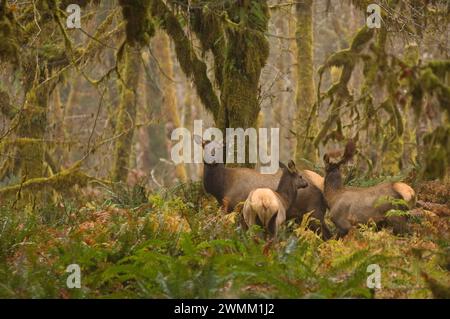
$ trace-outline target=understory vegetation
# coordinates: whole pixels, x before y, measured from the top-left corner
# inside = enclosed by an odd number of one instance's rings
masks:
[[[441,0],[113,0],[0,0],[0,298],[450,298],[450,0]],[[258,168],[294,160],[299,170],[313,170],[321,175],[306,179],[324,192],[309,188],[292,206],[281,200],[279,206],[302,214],[311,209],[321,219],[328,204],[331,217],[336,200],[348,186],[370,187],[386,181],[405,182],[379,191],[355,192],[354,197],[341,197],[344,208],[335,210],[348,225],[357,215],[405,215],[401,210],[381,211],[372,208],[393,199],[392,207],[403,208],[417,197],[417,206],[408,212],[412,233],[400,236],[371,224],[352,230],[344,239],[324,241],[307,227],[312,220],[284,223],[275,241],[266,240],[260,228],[241,229],[241,211],[223,215],[217,201],[229,209],[239,202],[230,195],[246,195],[257,187],[279,189],[257,173],[228,173],[217,159],[208,171],[207,144],[235,145],[227,150],[226,167]],[[368,265],[380,265],[381,289],[368,288]],[[68,265],[80,265],[81,288],[68,288]],[[347,162],[346,150],[341,161],[333,162],[344,146],[355,144],[354,162]],[[348,232],[345,227],[325,216],[332,234]],[[375,193],[377,201],[351,211],[355,203]],[[295,195],[297,187],[288,190],[280,187],[279,195]],[[212,128],[218,128],[225,140],[213,133]],[[209,184],[208,196],[199,180]],[[338,175],[341,164],[346,183]],[[323,157],[331,159],[328,172]],[[376,3],[381,12],[370,8]]]
[[[225,216],[213,199],[205,195],[200,183],[181,184],[172,188],[149,192],[140,186],[130,187],[119,184],[112,188],[89,188],[56,200],[54,204],[42,208],[18,207],[15,202],[3,203],[0,209],[0,298],[235,298],[239,297],[266,298],[450,298],[449,186],[437,181],[418,184],[420,208],[411,211],[412,234],[401,237],[393,235],[390,229],[375,230],[375,226],[365,226],[353,231],[344,239],[324,241],[316,234],[306,228],[308,221],[304,219],[301,226],[290,221],[276,242],[264,240],[257,226],[246,232],[241,231],[239,211]],[[382,289],[368,289],[366,283],[369,264],[378,264],[381,268]],[[81,266],[81,289],[67,289],[67,266],[75,263]]]

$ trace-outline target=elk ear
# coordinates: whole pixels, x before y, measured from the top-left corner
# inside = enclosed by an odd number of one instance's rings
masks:
[[[290,173],[297,173],[297,170],[295,164],[293,160],[290,160],[288,163],[288,169]]]
[[[286,165],[280,161],[279,162],[279,167],[282,169],[287,169]]]
[[[323,159],[324,163],[328,165],[330,162],[329,155],[328,154],[324,154]]]

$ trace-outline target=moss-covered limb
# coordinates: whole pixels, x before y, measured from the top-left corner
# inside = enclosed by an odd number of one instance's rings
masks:
[[[431,92],[435,93],[440,103],[441,107],[447,111],[450,115],[450,86],[445,85],[433,72],[431,68],[428,68],[421,72],[420,78],[419,80],[423,89],[431,93]]]
[[[201,101],[205,108],[213,114],[215,120],[217,120],[219,115],[220,104],[219,100],[207,75],[207,69],[206,64],[199,59],[193,49],[189,39],[185,34],[177,18],[170,10],[162,0],[154,0],[149,8],[152,15],[159,23],[162,28],[166,30],[167,33],[174,42],[177,58],[184,73],[190,78],[192,78]]]
[[[5,139],[0,141],[0,151],[2,147],[22,147],[27,146],[31,144],[41,144],[47,146],[47,147],[51,146],[62,145],[70,145],[77,144],[77,142],[73,141],[64,141],[52,140],[41,138],[21,137],[17,137],[15,138]]]
[[[223,68],[225,60],[225,54],[226,48],[224,31],[220,19],[217,14],[210,9],[208,5],[203,8],[198,7],[191,10],[190,17],[191,27],[199,40],[203,51],[211,51],[214,58],[214,68],[215,80],[218,86],[221,87],[223,80]]]
[[[318,133],[314,140],[314,145],[316,148],[318,147],[320,142],[322,141],[333,124],[339,117],[339,108],[340,102],[338,102],[332,104],[330,111],[327,118],[325,122],[321,124],[321,128]]]
[[[141,58],[139,50],[126,43],[124,51],[123,82],[120,82],[121,93],[115,130],[117,136],[119,136],[116,141],[113,158],[114,160],[112,171],[112,181],[125,181],[128,173],[129,162],[134,131],[128,128],[133,127],[136,119],[137,105],[137,94],[135,90],[138,85]]]
[[[0,197],[3,198],[7,196],[11,196],[23,191],[34,192],[40,193],[46,188],[51,188],[57,191],[66,190],[74,185],[78,185],[82,187],[87,185],[90,180],[94,180],[96,179],[85,174],[80,171],[78,166],[74,166],[66,170],[60,172],[52,176],[47,178],[43,177],[33,178],[27,180],[19,184],[14,185],[0,188]]]
[[[297,141],[295,153],[295,158],[298,164],[303,157],[311,162],[316,162],[316,153],[313,147],[313,139],[317,132],[317,114],[313,114],[314,100],[314,92],[313,37],[313,0],[308,0],[297,3],[296,8],[296,16],[297,20],[296,31],[297,55],[297,85],[296,100],[297,108],[295,128],[297,135]]]
[[[349,82],[356,64],[357,60],[362,58],[361,52],[366,48],[368,44],[373,38],[374,34],[374,30],[363,26],[357,33],[353,39],[350,48],[339,51],[330,56],[324,65],[318,69],[320,80],[325,70],[334,66],[343,68],[338,82],[332,85],[322,97],[320,93],[320,81],[317,89],[318,95],[318,104],[325,98],[330,99],[331,107],[328,118],[322,126],[314,140],[314,146],[317,147],[323,138],[326,136],[327,132],[339,117],[340,109],[343,102],[348,101],[351,97],[347,86]]]
[[[0,61],[7,61],[15,63],[13,64],[19,63],[20,58],[19,57],[20,46],[18,40],[21,34],[21,30],[18,25],[15,19],[14,14],[8,6],[8,1],[1,1],[0,4]]]
[[[127,40],[132,46],[137,45],[144,45],[148,44],[151,38],[154,34],[154,26],[152,21],[150,17],[149,6],[151,5],[151,1],[145,0],[136,0],[132,1],[126,0],[119,0],[119,4],[122,8],[122,13],[124,18],[126,22],[126,28],[125,26]]]
[[[36,140],[43,140],[47,123],[47,108],[49,96],[48,88],[49,88],[48,84],[44,85],[39,85],[38,83],[34,83],[26,95],[26,100],[23,108],[20,114],[17,130],[17,135],[20,141],[22,138],[25,142],[27,139]],[[28,176],[28,178],[33,178],[43,176],[44,143],[24,143],[17,147],[17,155],[20,159],[20,170],[22,176]],[[37,78],[41,78],[39,74]]]
[[[426,64],[425,68],[430,68],[436,76],[437,76],[442,80],[444,80],[447,74],[450,74],[450,59],[446,59],[448,60],[433,60],[429,62]]]

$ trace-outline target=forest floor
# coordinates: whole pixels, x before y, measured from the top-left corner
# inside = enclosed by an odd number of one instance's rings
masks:
[[[258,298],[434,298],[450,298],[450,186],[435,182],[417,184],[419,207],[412,211],[413,234],[401,237],[393,235],[390,229],[376,230],[371,225],[355,230],[342,240],[323,241],[314,233],[306,229],[306,222],[301,225],[289,223],[277,243],[268,243],[259,236],[259,228],[245,233],[240,229],[237,214],[223,215],[212,198],[204,194],[199,183],[188,184],[147,194],[141,187],[80,190],[76,197],[55,195],[47,201],[55,203],[42,208],[20,207],[6,203],[0,204],[0,298],[233,298],[243,297]],[[78,264],[81,268],[81,288],[68,289],[66,282],[69,274],[65,271],[69,264]],[[366,284],[369,264],[379,264],[381,272],[381,289],[369,289]]]

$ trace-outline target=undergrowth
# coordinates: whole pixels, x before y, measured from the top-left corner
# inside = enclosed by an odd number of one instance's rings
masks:
[[[425,215],[415,226],[417,231],[405,237],[395,237],[389,229],[376,231],[373,226],[365,226],[351,232],[345,239],[323,242],[317,235],[306,228],[307,220],[300,225],[290,222],[275,242],[263,240],[259,227],[253,227],[247,232],[241,231],[238,213],[223,215],[213,199],[205,195],[199,182],[148,193],[143,188],[133,189],[121,187],[105,190],[98,200],[87,201],[83,197],[63,200],[41,208],[19,207],[4,202],[0,208],[0,298],[284,298],[416,298],[447,297],[450,283],[449,232],[448,219]],[[376,263],[381,267],[382,289],[367,288],[367,266]],[[81,268],[81,289],[68,289],[66,267],[71,264],[78,264]]]

